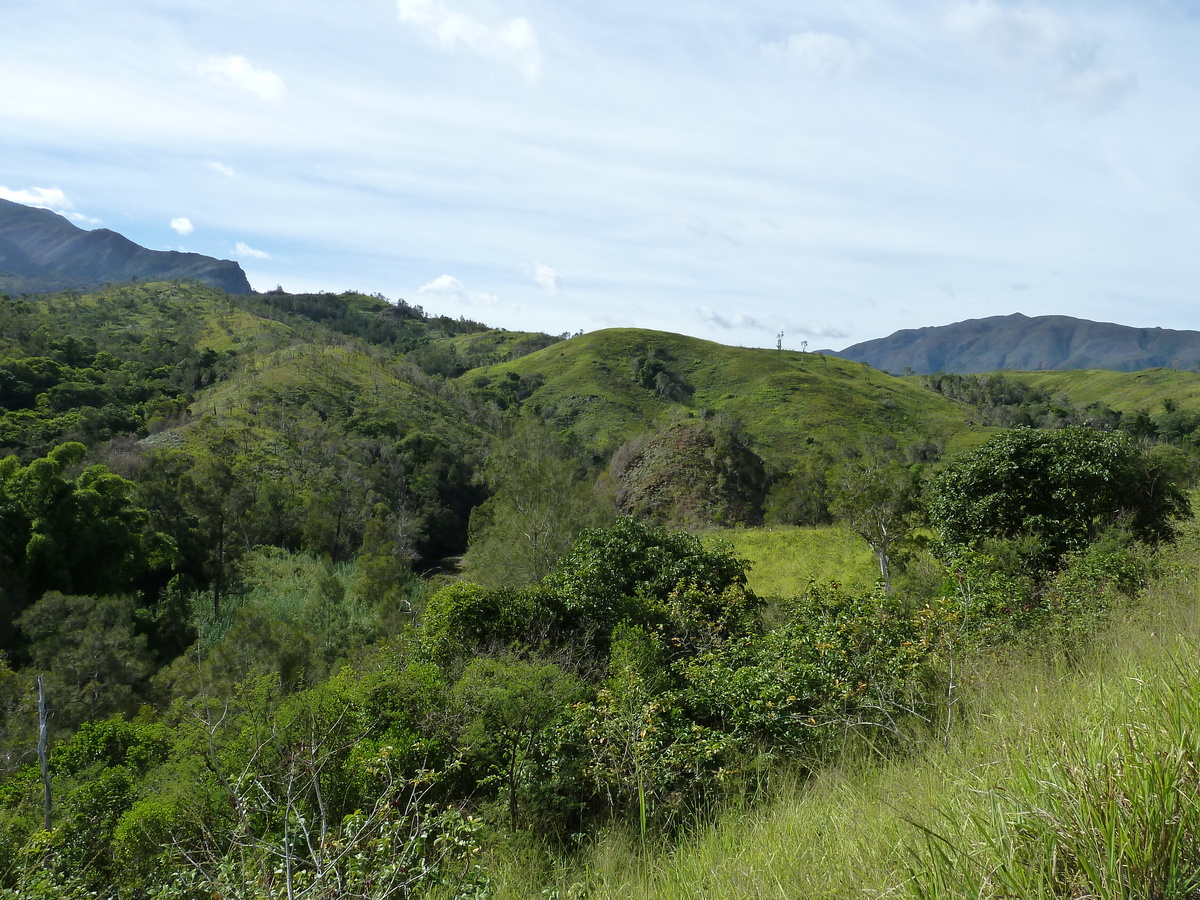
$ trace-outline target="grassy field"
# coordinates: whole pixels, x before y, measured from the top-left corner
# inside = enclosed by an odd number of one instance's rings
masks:
[[[626,834],[610,833],[575,858],[554,860],[525,847],[498,854],[490,861],[498,883],[494,897],[685,900],[787,898],[1133,898],[1186,900],[1200,892],[1200,621],[1197,586],[1200,569],[1200,543],[1194,526],[1136,609],[1095,641],[1090,658],[1073,668],[1032,654],[976,661],[969,708],[946,740],[927,740],[920,752],[884,763],[850,757],[806,781],[784,776],[770,787],[770,800],[734,808],[672,848],[644,848]]]
[[[1092,370],[1004,373],[1008,377],[1058,393],[1065,394],[1072,402],[1085,405],[1100,401],[1121,412],[1130,412],[1143,409],[1152,414],[1161,411],[1163,399],[1169,398],[1177,402],[1181,409],[1191,412],[1200,411],[1200,376],[1196,372],[1168,369],[1150,369],[1136,372],[1123,372]]]
[[[864,540],[850,531],[836,527],[815,528],[775,526],[758,529],[722,529],[704,533],[705,544],[723,541],[729,543],[738,555],[750,562],[749,586],[762,597],[793,597],[802,594],[811,582],[837,581],[851,588],[870,589],[880,575],[872,552]]]

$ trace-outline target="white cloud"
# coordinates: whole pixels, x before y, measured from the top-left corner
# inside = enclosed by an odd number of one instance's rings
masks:
[[[44,188],[10,189],[0,185],[0,197],[7,200],[29,206],[59,211],[65,209],[70,209],[72,205],[62,190],[57,188]]]
[[[172,218],[170,222],[170,227],[179,234],[185,236],[190,235],[194,230],[193,224],[187,217],[180,217],[176,218]]]
[[[1005,8],[990,0],[964,0],[954,6],[948,16],[948,23],[954,30],[980,38],[1003,54],[1016,57],[1058,53],[1060,48],[1076,40],[1078,28],[1070,19],[1051,10],[1035,6],[1020,8]]]
[[[260,259],[271,259],[270,254],[264,251],[253,248],[243,242],[238,241],[235,247],[235,255],[240,258],[245,257]]]
[[[235,170],[231,167],[222,163],[214,161],[210,161],[207,166],[218,173],[227,177],[235,177]]]
[[[540,74],[542,62],[539,46],[532,24],[523,17],[516,18],[498,28],[493,28],[482,22],[451,9],[439,0],[397,0],[398,15],[401,21],[421,29],[444,50],[450,51],[460,46],[486,59],[516,66],[530,83],[535,82]]]
[[[10,189],[0,185],[0,198],[32,207],[48,209],[65,217],[74,222],[96,225],[101,223],[100,219],[74,211],[72,202],[60,188],[44,188]]]
[[[253,93],[267,100],[277,101],[282,97],[286,89],[283,80],[273,72],[255,68],[245,57],[234,55],[219,57],[208,57],[196,67],[198,73],[223,86],[235,88]]]
[[[562,283],[562,277],[560,273],[554,269],[546,265],[537,262],[533,267],[532,272],[532,277],[535,282],[548,291],[555,294],[559,293]]]
[[[472,305],[494,306],[499,303],[499,298],[495,295],[488,293],[469,290],[460,280],[448,274],[444,274],[419,288],[419,293],[425,296],[447,301],[455,301]]]
[[[1104,62],[1101,57],[1101,46],[1085,29],[1079,21],[1048,8],[1036,5],[1018,8],[1003,7],[992,0],[960,0],[946,18],[951,30],[979,43],[1006,62],[1032,67],[1055,94],[1089,108],[1098,110],[1109,108],[1137,85],[1137,75],[1131,68]]]
[[[745,239],[730,232],[744,232],[744,226],[739,220],[735,219],[726,220],[725,226],[714,225],[709,219],[701,215],[692,213],[684,216],[682,222],[684,230],[691,235],[703,241],[719,241],[738,246],[744,246]]]
[[[764,44],[760,50],[765,58],[784,60],[803,69],[812,77],[823,78],[844,76],[854,71],[870,56],[870,46],[833,34],[814,31],[804,31],[791,34],[783,41]]]

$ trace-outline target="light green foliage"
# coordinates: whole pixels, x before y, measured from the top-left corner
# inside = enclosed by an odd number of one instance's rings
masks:
[[[412,592],[420,583],[410,567],[415,551],[411,519],[396,520],[389,516],[386,507],[379,505],[366,525],[361,548],[355,562],[350,588],[359,607],[375,610],[384,631],[393,633],[412,621],[413,611]]]
[[[190,596],[192,625],[198,641],[156,678],[159,691],[190,696],[209,689],[224,694],[234,682],[254,674],[272,673],[291,689],[315,685],[334,671],[356,650],[382,634],[382,610],[368,597],[361,597],[348,589],[356,583],[353,564],[333,564],[306,554],[265,547],[246,555],[242,563],[241,592],[231,596],[215,611],[208,597],[195,592]]]
[[[691,805],[706,794],[723,775],[722,765],[734,749],[729,735],[702,725],[689,716],[667,666],[667,654],[659,637],[633,626],[619,629],[614,636],[608,678],[592,702],[577,705],[574,715],[587,752],[584,774],[612,813],[635,816],[643,842],[652,823],[667,829],[677,817],[685,817]]]
[[[1055,431],[1038,431],[1020,427],[990,440],[984,447],[952,463],[931,483],[929,514],[947,547],[966,546],[990,537],[1034,536],[1040,542],[1040,563],[1050,563],[1069,550],[1078,549],[1116,523],[1125,524],[1139,537],[1150,541],[1171,535],[1172,521],[1189,513],[1187,498],[1128,437],[1071,427]]]
[[[613,517],[594,494],[590,478],[572,457],[566,444],[543,426],[525,421],[519,423],[512,435],[492,449],[482,475],[493,495],[472,511],[468,551],[464,560],[468,578],[490,587],[527,585],[542,580],[569,549],[582,529],[597,526]]]
[[[831,490],[830,510],[837,520],[864,539],[875,554],[885,590],[890,590],[892,558],[901,542],[909,536],[915,527],[919,490],[913,471],[895,454],[876,449],[869,450],[834,467],[828,474]]]
[[[1129,414],[1142,410],[1159,408],[1165,399],[1174,400],[1182,410],[1194,413],[1200,411],[1200,387],[1194,371],[1166,369],[1148,369],[1135,372],[1083,370],[1007,373],[1007,377],[1042,389],[1054,395],[1065,395],[1078,404],[1087,405],[1103,403],[1118,411]]]
[[[850,593],[832,586],[813,587],[788,608],[789,621],[756,640],[744,639],[700,655],[688,664],[687,681],[699,700],[745,748],[770,747],[804,751],[810,759],[818,760],[851,732],[884,744],[907,738],[906,727],[913,719],[927,720],[930,708],[929,685],[934,677],[934,659],[940,625],[936,611],[926,608],[911,610],[899,599],[882,592]]]
[[[510,648],[540,647],[555,631],[561,616],[553,600],[537,588],[516,589],[510,588],[489,589],[462,581],[438,590],[427,601],[423,622],[422,639],[429,655],[441,664],[449,666],[455,660],[481,653],[501,652]]]
[[[57,884],[62,889],[113,889],[118,878],[113,853],[113,836],[122,817],[136,800],[144,776],[167,759],[171,744],[168,729],[148,722],[131,722],[115,717],[83,725],[73,737],[55,747],[50,760],[55,792],[54,827],[51,832],[30,832],[17,860],[17,871],[0,873],[6,881],[16,875],[32,896]],[[40,806],[40,790],[27,790],[26,805],[30,812]],[[40,876],[24,866],[31,864],[41,869]]]
[[[1145,546],[1124,544],[1114,538],[1065,557],[1063,567],[1046,583],[1042,603],[1048,618],[1048,630],[1067,660],[1075,663],[1118,614],[1132,606],[1134,599],[1146,586],[1153,571],[1153,562]]]
[[[1194,658],[1169,660],[1163,679],[1136,680],[1109,687],[1113,694],[1106,701],[1121,713],[1083,718],[1028,737],[1020,752],[1008,755],[1003,785],[980,791],[981,799],[964,818],[948,814],[925,827],[912,859],[912,878],[905,883],[910,895],[921,900],[960,896],[1020,898],[1072,897],[1187,898],[1200,890],[1200,809],[1193,799],[1200,788],[1199,672]]]

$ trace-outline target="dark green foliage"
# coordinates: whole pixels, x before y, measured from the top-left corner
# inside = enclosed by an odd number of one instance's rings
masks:
[[[670,350],[662,347],[648,346],[644,355],[635,356],[630,362],[635,381],[644,388],[663,398],[680,401],[689,399],[694,390],[678,371],[679,367]]]
[[[0,459],[0,593],[0,614],[7,623],[47,590],[102,594],[127,590],[142,578],[172,563],[176,548],[168,538],[152,529],[148,512],[134,503],[134,485],[98,464],[77,471],[87,451],[82,444],[68,443],[23,467],[15,457]],[[14,636],[10,634],[3,641],[11,648]]]
[[[773,482],[764,501],[764,524],[800,525],[815,526],[830,524],[833,520],[829,507],[832,497],[827,473],[833,464],[833,459],[823,453],[815,453],[805,457],[787,472]]]
[[[626,516],[608,529],[586,531],[542,584],[561,606],[563,619],[568,628],[603,647],[615,626],[626,620],[639,623],[664,623],[668,618],[667,606],[673,592],[683,586],[708,595],[718,596],[730,588],[744,588],[746,564],[725,547],[705,549],[697,537],[684,533],[659,530]]]
[[[751,448],[739,425],[725,416],[712,421],[691,421],[674,423],[656,434],[640,437],[619,448],[612,458],[608,474],[615,486],[617,504],[622,512],[672,527],[695,527],[711,524],[759,524],[762,520],[762,505],[769,481],[764,462]]]
[[[586,691],[582,681],[552,663],[511,658],[484,657],[471,661],[455,685],[452,697],[466,717],[467,724],[463,737],[466,749],[465,762],[477,770],[479,785],[496,785],[506,800],[510,828],[519,828],[521,807],[529,804],[529,796],[538,794],[537,778],[549,763],[554,744],[550,739],[553,723],[566,719],[571,706],[585,697]]]
[[[1054,396],[1048,390],[1016,380],[999,373],[982,375],[939,373],[920,378],[921,383],[932,391],[975,407],[980,424],[1007,427],[1027,426],[1034,427],[1059,427],[1066,424],[1090,424],[1096,427],[1115,427],[1120,421],[1120,414],[1106,408],[1085,411],[1075,407],[1064,398]]]
[[[1024,533],[1036,537],[1042,561],[1053,561],[1069,550],[1079,549],[1114,524],[1125,525],[1140,538],[1153,541],[1171,536],[1172,522],[1190,511],[1187,499],[1161,468],[1126,435],[1099,433],[1077,426],[1055,431],[1037,431],[1021,427],[998,436],[978,450],[950,464],[932,483],[928,513],[947,547],[969,546],[990,537],[1014,537]]]
[[[37,671],[46,673],[46,693],[54,714],[55,729],[60,732],[116,712],[131,712],[136,709],[153,667],[145,635],[137,633],[132,600],[122,595],[98,597],[83,595],[67,595],[51,590],[22,613],[17,622],[27,642],[32,664]]]

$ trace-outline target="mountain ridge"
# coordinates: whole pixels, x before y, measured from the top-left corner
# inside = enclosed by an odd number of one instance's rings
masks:
[[[1191,369],[1200,364],[1200,331],[1175,330],[1158,327],[1141,328],[1058,315],[1028,317],[1016,312],[1010,315],[971,319],[949,325],[900,330],[887,337],[862,342],[832,353],[889,372],[973,374],[1006,370],[1033,371],[1080,369],[1103,369],[1126,372],[1155,368]]]
[[[239,263],[187,252],[150,250],[109,229],[84,230],[52,211],[0,199],[0,290],[18,293],[39,293],[69,290],[87,290],[108,284],[145,280],[157,281],[189,278],[234,294],[249,294],[253,291]]]

